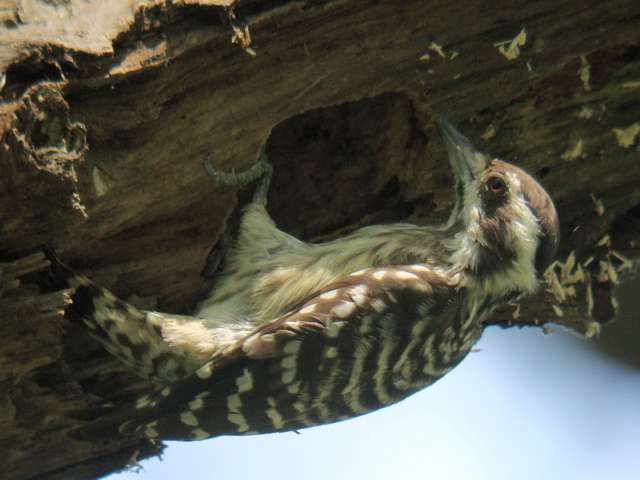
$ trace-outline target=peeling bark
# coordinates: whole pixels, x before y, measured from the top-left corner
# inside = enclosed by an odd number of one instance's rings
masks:
[[[243,192],[215,190],[201,165],[208,154],[218,169],[247,168],[265,141],[275,170],[268,210],[283,229],[309,240],[330,238],[365,224],[403,220],[428,224],[444,219],[452,203],[451,184],[441,142],[432,121],[433,113],[447,114],[480,148],[536,173],[556,201],[564,231],[561,261],[555,268],[561,289],[553,285],[521,306],[518,317],[510,307],[495,318],[498,325],[559,323],[586,332],[612,315],[610,286],[625,267],[623,259],[638,258],[640,188],[640,35],[640,4],[635,0],[504,2],[488,11],[485,2],[312,0],[304,1],[32,1],[2,3],[0,47],[0,216],[3,225],[0,240],[0,330],[5,337],[0,355],[0,467],[8,479],[53,478],[93,478],[160,451],[163,447],[129,438],[105,438],[101,446],[72,441],[67,430],[98,415],[106,403],[126,402],[149,387],[128,373],[82,330],[62,317],[66,293],[47,290],[44,259],[35,253],[44,242],[57,247],[67,262],[124,299],[134,296],[163,311],[186,312],[207,293],[209,281],[201,275],[211,249],[244,200]]]

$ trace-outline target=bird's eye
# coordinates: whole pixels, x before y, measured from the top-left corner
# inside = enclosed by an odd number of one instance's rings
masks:
[[[496,195],[503,195],[506,191],[506,185],[503,179],[496,177],[492,177],[487,180],[486,186],[490,192]]]

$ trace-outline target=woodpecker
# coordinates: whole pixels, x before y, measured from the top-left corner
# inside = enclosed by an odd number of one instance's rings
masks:
[[[296,430],[355,417],[398,402],[440,379],[464,358],[481,335],[486,320],[497,306],[534,292],[546,267],[554,260],[559,240],[559,224],[554,204],[545,190],[532,176],[516,166],[481,153],[446,120],[438,120],[455,180],[455,206],[445,225],[421,226],[404,223],[364,227],[340,239],[322,243],[305,243],[278,229],[265,208],[271,170],[264,152],[251,170],[235,175],[217,171],[207,162],[206,169],[218,184],[237,185],[259,180],[254,200],[245,208],[237,237],[211,292],[192,317],[136,309],[62,264],[49,249],[54,274],[66,287],[76,289],[67,314],[86,323],[89,333],[137,373],[159,385],[153,392],[140,398],[120,417],[119,432],[156,439],[197,440],[222,435],[241,435]]]

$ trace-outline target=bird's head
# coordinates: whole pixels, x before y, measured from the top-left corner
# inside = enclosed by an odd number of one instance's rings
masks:
[[[520,168],[500,160],[492,158],[480,152],[447,121],[442,119],[438,121],[446,146],[450,163],[456,178],[456,204],[449,223],[455,233],[450,245],[452,265],[464,270],[472,280],[480,283],[484,289],[496,294],[518,293],[527,294],[534,291],[542,274],[555,257],[559,240],[559,222],[553,202],[543,187],[530,175]]]

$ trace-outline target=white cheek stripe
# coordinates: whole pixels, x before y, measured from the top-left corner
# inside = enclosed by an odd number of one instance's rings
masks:
[[[489,292],[494,295],[516,290],[531,293],[536,290],[538,283],[535,267],[535,257],[537,250],[541,231],[537,217],[533,213],[522,195],[519,179],[515,175],[508,173],[508,179],[511,187],[509,208],[515,220],[510,224],[512,236],[509,240],[515,252],[515,260],[510,267],[481,280],[478,285],[482,291],[481,295],[485,295]],[[463,218],[467,225],[466,231],[458,233],[455,238],[446,244],[451,253],[449,261],[456,269],[477,268],[481,247],[486,244],[479,225],[481,210],[477,193],[479,186],[477,184],[468,189],[464,199]]]

